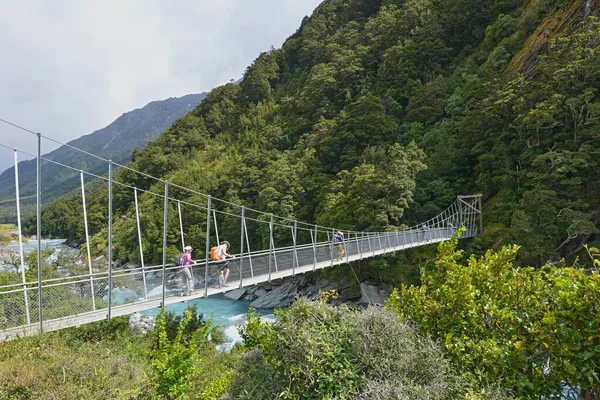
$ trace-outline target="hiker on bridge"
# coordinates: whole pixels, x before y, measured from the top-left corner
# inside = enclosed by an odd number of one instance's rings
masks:
[[[229,261],[224,261],[229,258],[234,258],[234,256],[228,253],[230,247],[230,243],[227,241],[221,241],[220,245],[217,248],[217,259],[225,262],[223,266],[222,266],[224,274],[223,279],[222,285],[227,287],[227,280],[229,276],[230,272],[228,265]]]
[[[185,294],[183,287],[181,290],[180,296],[191,295],[195,293],[193,283],[193,279],[191,271],[191,265],[196,264],[196,261],[191,258],[192,248],[191,246],[186,246],[184,249],[185,252],[183,256],[182,267],[182,271],[186,278],[187,292]]]
[[[422,224],[421,229],[422,239],[423,241],[427,241],[430,239],[429,234],[429,228],[427,224]]]
[[[334,234],[333,238],[333,242],[334,248],[335,248],[337,253],[336,256],[336,260],[342,260],[345,254],[344,237],[343,233],[342,231],[338,231]]]

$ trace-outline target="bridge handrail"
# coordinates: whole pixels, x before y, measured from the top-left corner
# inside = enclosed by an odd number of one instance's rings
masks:
[[[90,278],[96,281],[101,281],[107,279],[108,272],[91,273],[68,277],[52,278],[42,281],[42,288],[56,287],[76,284],[81,283],[89,283]],[[112,279],[117,279],[121,277],[128,277],[143,274],[163,271],[162,264],[158,264],[128,269],[124,269],[112,274]],[[2,288],[15,287],[22,287],[18,289],[6,291],[1,291],[0,294],[19,293],[25,291],[37,290],[38,286],[38,281],[30,281],[26,283],[27,288],[22,288],[23,283],[15,284],[3,285]],[[381,232],[371,237],[383,237],[394,236],[401,233],[419,233],[419,231],[413,230],[396,231]],[[271,254],[271,250],[261,250],[263,249],[244,254],[244,258],[257,257]],[[272,254],[282,254],[294,250],[294,246],[289,246],[277,248],[272,250]],[[357,237],[345,241],[344,245],[367,241],[367,238]],[[176,266],[168,263],[164,270],[169,272],[174,271],[178,272],[183,266]],[[316,242],[314,247],[320,248],[333,246],[331,241]],[[313,248],[313,243],[295,246],[297,251]],[[186,265],[190,267],[202,267],[206,265],[206,258],[195,264]],[[221,264],[226,260],[209,260],[209,265],[217,265]],[[227,260],[240,260],[240,254],[234,254],[235,258]],[[432,231],[436,229],[446,229],[444,228],[433,228]]]

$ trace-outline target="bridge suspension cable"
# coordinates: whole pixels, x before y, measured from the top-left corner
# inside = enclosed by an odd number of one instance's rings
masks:
[[[481,195],[461,196],[448,208],[422,224],[399,230],[372,232],[346,230],[343,244],[332,243],[337,229],[257,210],[203,193],[136,170],[37,133],[0,118],[3,123],[38,136],[38,156],[0,143],[0,147],[13,150],[15,155],[15,194],[19,208],[17,152],[36,157],[40,166],[42,160],[79,175],[87,260],[86,270],[70,270],[57,276],[42,272],[42,250],[40,234],[38,234],[38,259],[37,266],[38,280],[27,280],[22,268],[22,281],[0,286],[0,304],[9,305],[0,309],[0,339],[45,330],[52,330],[180,301],[182,267],[166,262],[170,253],[169,232],[177,231],[182,249],[189,242],[205,240],[204,258],[190,266],[191,293],[196,289],[204,289],[186,298],[204,297],[229,290],[218,282],[218,274],[227,266],[230,274],[228,282],[240,288],[251,285],[409,248],[450,239],[459,226],[467,227],[462,237],[471,237],[482,230]],[[109,223],[105,224],[108,246],[96,235],[93,242],[89,231],[89,210],[86,201],[85,176],[108,184],[109,189],[108,214]],[[108,177],[41,156],[41,139],[46,139],[108,163]],[[138,245],[140,264],[126,268],[114,266],[112,236],[115,229],[122,237],[130,229]],[[220,243],[219,223],[229,233],[232,243],[237,239],[231,234],[239,228],[239,242],[234,243],[239,250],[234,259],[227,262],[209,259],[210,243]],[[132,196],[135,208],[135,225],[124,219],[112,225],[112,184],[120,188],[119,196]],[[127,170],[153,180],[163,186],[158,194],[158,186],[136,187],[113,177],[114,168]],[[161,246],[148,240],[153,236],[144,229],[150,224],[156,230],[160,211],[163,215]],[[182,207],[206,212],[206,218],[196,216],[197,228],[183,221]],[[162,263],[151,265],[145,257],[162,251]],[[184,199],[174,192],[172,187],[190,194]],[[190,240],[186,240],[184,229],[195,232]],[[95,256],[104,258],[93,262],[91,247],[96,249]],[[176,217],[178,225],[175,230],[168,222]],[[38,203],[40,198],[41,175],[38,175]],[[141,208],[139,193],[147,199]],[[194,194],[207,201],[199,204]],[[37,218],[41,222],[41,209],[37,209]],[[20,227],[21,217],[18,211],[18,222]],[[38,221],[38,233],[42,226]]]

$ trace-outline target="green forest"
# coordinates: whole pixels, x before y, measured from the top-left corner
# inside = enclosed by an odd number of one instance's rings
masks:
[[[195,110],[179,120],[146,148],[134,153],[131,168],[231,202],[292,219],[355,230],[391,230],[418,223],[439,213],[459,194],[483,193],[485,204],[485,234],[472,242],[475,252],[508,243],[520,243],[519,264],[538,266],[563,259],[572,262],[586,243],[594,240],[600,221],[600,199],[597,195],[600,103],[598,99],[600,23],[593,17],[583,18],[589,2],[548,0],[525,2],[515,0],[413,1],[327,1],[323,2],[282,47],[260,54],[246,71],[242,83],[216,87]],[[43,234],[85,241],[79,196],[59,200],[43,210]],[[146,259],[161,261],[162,205],[143,195],[140,208],[149,211],[145,224]],[[88,196],[91,232],[105,235],[107,194],[105,187]],[[134,222],[117,232],[118,259],[135,261],[140,258],[128,243],[135,242]],[[192,243],[203,244],[203,212],[189,211],[183,221]],[[116,178],[138,188],[163,193],[163,185],[130,171],[122,171]],[[115,188],[114,215],[133,213],[132,191]],[[182,200],[204,204],[206,199],[182,191],[171,194]],[[169,240],[176,246],[178,223],[173,218]],[[240,235],[224,228],[223,236],[232,238]]]
[[[469,241],[451,242],[405,252],[368,262],[361,275],[389,280],[397,287],[382,313],[328,305],[332,292],[313,304],[302,300],[279,314],[277,324],[264,324],[251,313],[242,334],[245,343],[230,354],[215,354],[208,347],[210,323],[202,323],[196,333],[183,334],[191,314],[184,318],[180,333],[168,336],[162,320],[151,343],[133,343],[127,351],[140,351],[152,361],[130,376],[142,385],[137,392],[115,393],[114,398],[355,399],[493,399],[556,397],[568,386],[584,400],[600,397],[600,260],[598,252],[600,153],[600,3],[596,0],[324,0],[281,47],[261,53],[246,70],[242,81],[217,87],[195,108],[142,150],[135,151],[128,167],[199,193],[173,188],[169,196],[199,205],[207,201],[200,193],[290,219],[360,231],[397,230],[435,217],[461,194],[483,193],[484,233]],[[43,209],[42,235],[85,243],[80,194],[55,201]],[[146,262],[162,263],[163,200],[146,194],[139,196]],[[107,247],[107,186],[96,184],[87,196],[93,255],[104,254]],[[135,221],[131,218],[114,223],[114,257],[123,262],[139,262]],[[186,207],[183,228],[193,248],[204,248],[206,211]],[[114,179],[149,192],[164,193],[163,184],[123,168]],[[132,190],[113,187],[114,216],[134,214]],[[175,206],[169,211],[169,254],[178,253],[179,227]],[[239,223],[219,220],[220,235],[239,248]],[[260,249],[268,232],[249,226],[250,246]],[[21,387],[14,383],[0,383],[0,394]],[[35,348],[31,341],[23,341],[24,348]],[[31,234],[36,220],[29,220]]]

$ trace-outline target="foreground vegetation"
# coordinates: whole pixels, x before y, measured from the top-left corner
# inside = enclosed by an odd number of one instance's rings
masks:
[[[273,323],[262,322],[257,314],[250,312],[242,332],[243,343],[228,353],[217,352],[214,345],[224,338],[219,330],[191,309],[179,318],[163,311],[157,318],[153,338],[131,331],[124,318],[0,344],[0,397],[9,399],[74,398],[105,399],[400,399],[539,399],[542,395],[555,396],[567,389],[582,400],[596,399],[600,393],[600,334],[600,314],[596,309],[600,301],[600,255],[597,249],[588,250],[596,266],[588,270],[547,265],[540,269],[513,267],[517,249],[513,245],[464,262],[455,240],[440,244],[438,258],[422,271],[423,286],[403,286],[396,291],[384,309],[357,310],[347,306],[332,307],[327,302],[336,296],[335,291],[323,293],[318,301],[299,300],[287,310],[277,312],[278,320]]]
[[[114,332],[106,335],[81,335],[72,330],[0,345],[1,358],[18,362],[0,361],[0,395],[10,398],[43,398],[54,390],[64,398],[383,399],[443,399],[540,398],[570,390],[586,400],[600,397],[600,279],[597,250],[585,245],[597,240],[600,204],[597,192],[600,128],[600,23],[590,16],[589,1],[383,0],[325,0],[281,48],[261,54],[246,72],[240,85],[229,84],[214,89],[194,111],[181,119],[146,148],[134,154],[131,167],[203,193],[289,218],[355,230],[390,230],[429,218],[451,203],[457,193],[483,192],[486,203],[486,233],[470,242],[471,256],[465,262],[455,240],[441,246],[434,264],[420,248],[408,253],[403,266],[421,264],[420,286],[399,285],[384,311],[332,308],[325,302],[297,302],[269,326],[250,313],[243,343],[229,354],[218,353],[209,339],[218,336],[208,323],[195,323],[191,312],[176,327],[159,318],[153,340],[139,337],[117,323],[84,329]],[[83,239],[80,197],[59,200],[44,210],[44,234]],[[140,200],[145,261],[162,261],[163,201],[143,193]],[[94,253],[106,252],[106,189],[100,188],[89,197],[88,212]],[[119,260],[139,261],[135,219],[114,220],[114,254]],[[206,212],[186,207],[183,227],[190,245],[203,249]],[[418,283],[413,273],[400,270],[393,258],[378,258],[364,271],[368,275]],[[144,176],[122,170],[117,178],[141,189],[162,193],[165,188]],[[132,215],[134,197],[129,189],[115,188],[114,213]],[[219,232],[238,249],[239,221],[219,215]],[[267,242],[268,232],[249,222],[250,248],[259,249]],[[178,251],[179,224],[172,208],[167,232],[172,254]],[[204,203],[205,197],[175,190],[169,194],[191,203]],[[292,241],[288,230],[275,230],[276,242],[281,246]]]
[[[596,248],[588,250],[588,261],[594,265],[591,269],[575,268],[546,265],[539,269],[513,267],[519,246],[506,246],[498,251],[489,251],[481,258],[470,257],[465,263],[462,251],[456,250],[457,240],[439,244],[439,254],[433,266],[422,270],[422,286],[404,286],[392,295],[389,304],[404,320],[416,323],[421,333],[429,335],[439,342],[456,367],[471,381],[482,385],[499,384],[519,397],[530,398],[555,395],[567,387],[581,399],[600,399],[600,254]]]

